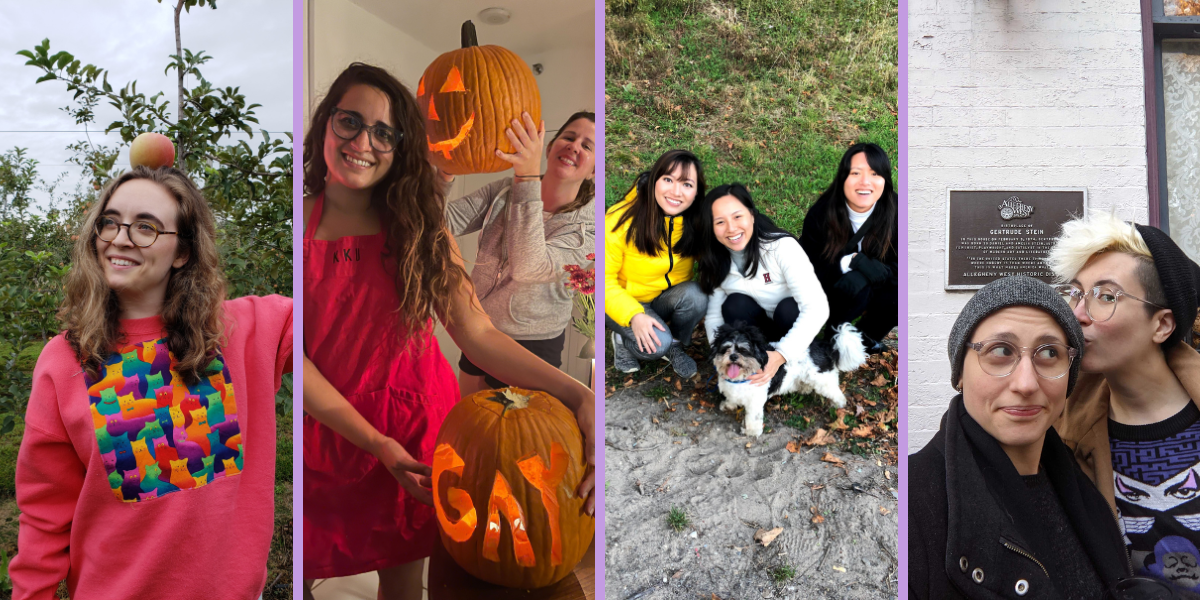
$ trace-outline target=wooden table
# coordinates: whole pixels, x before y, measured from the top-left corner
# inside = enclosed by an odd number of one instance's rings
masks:
[[[595,551],[593,542],[573,572],[555,585],[534,590],[512,589],[486,583],[470,575],[454,562],[441,544],[437,543],[430,559],[428,581],[428,597],[432,600],[451,600],[484,598],[500,600],[595,600]]]

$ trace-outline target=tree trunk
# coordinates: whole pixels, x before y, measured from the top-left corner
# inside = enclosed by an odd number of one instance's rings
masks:
[[[184,5],[185,0],[178,0],[174,13],[174,24],[176,48],[176,52],[179,62],[179,68],[177,69],[178,81],[178,104],[176,120],[177,125],[182,121],[184,112],[184,77],[180,30],[180,15]],[[184,158],[186,154],[181,144],[181,140],[177,132],[175,143],[176,143],[176,167],[184,171],[183,164]]]

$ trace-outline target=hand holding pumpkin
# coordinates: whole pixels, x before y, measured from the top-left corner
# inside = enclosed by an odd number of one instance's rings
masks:
[[[432,467],[416,461],[403,447],[400,443],[389,437],[385,437],[374,453],[409,494],[419,501],[433,507],[432,482]]]
[[[595,485],[595,440],[594,436],[595,428],[594,414],[595,404],[594,397],[590,397],[581,403],[575,411],[576,420],[583,435],[585,457],[588,464],[587,473],[576,490],[577,496],[586,500],[582,508],[588,515],[594,515],[595,499],[594,489]]]
[[[525,177],[535,177],[541,174],[541,157],[544,144],[545,129],[544,120],[540,126],[536,126],[529,112],[522,112],[523,124],[516,119],[512,120],[512,127],[506,129],[506,135],[514,148],[513,153],[505,153],[497,147],[496,155],[513,165],[515,175]]]

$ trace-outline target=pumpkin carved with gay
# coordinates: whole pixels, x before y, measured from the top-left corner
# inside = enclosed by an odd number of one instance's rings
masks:
[[[583,501],[574,492],[587,472],[581,435],[572,412],[548,394],[512,388],[485,390],[464,398],[451,410],[438,434],[432,469],[434,501],[442,542],[448,553],[465,571],[489,583],[516,588],[536,588],[551,585],[571,573],[592,542],[595,530],[595,519],[583,512]]]
[[[493,45],[479,46],[474,25],[469,20],[462,25],[462,48],[441,55],[428,66],[418,84],[417,101],[426,124],[426,134],[431,160],[441,171],[455,175],[498,172],[511,168],[511,164],[495,155],[496,148],[511,154],[514,149],[505,132],[514,118],[520,120],[522,112],[529,112],[535,124],[541,120],[540,94],[531,69],[518,55],[502,47]]]

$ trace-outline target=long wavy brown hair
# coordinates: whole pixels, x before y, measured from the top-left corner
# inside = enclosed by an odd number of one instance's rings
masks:
[[[375,88],[388,96],[393,126],[401,134],[389,172],[371,189],[371,202],[386,233],[386,249],[400,302],[398,309],[402,342],[419,339],[416,334],[430,328],[429,319],[437,314],[449,321],[451,297],[469,278],[462,266],[454,262],[452,240],[444,221],[445,196],[434,167],[429,163],[424,124],[413,94],[385,69],[354,62],[337,77],[315,111],[304,141],[304,188],[306,196],[324,193],[328,168],[324,156],[324,143],[332,110],[352,86],[362,84]]]
[[[167,345],[176,362],[174,368],[187,385],[194,385],[201,380],[223,341],[222,303],[225,299],[226,285],[217,249],[214,217],[201,192],[186,174],[172,167],[153,169],[137,167],[104,185],[98,200],[85,214],[72,253],[72,264],[65,278],[64,299],[58,313],[66,338],[84,369],[91,378],[99,378],[104,364],[124,339],[119,327],[120,307],[117,293],[108,285],[96,246],[96,224],[116,190],[127,182],[140,179],[152,180],[167,190],[178,202],[178,254],[189,258],[183,266],[171,270],[161,315],[167,335]]]

